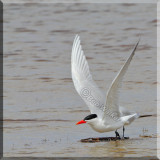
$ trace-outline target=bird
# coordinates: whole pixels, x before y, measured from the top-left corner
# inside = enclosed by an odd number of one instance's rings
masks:
[[[82,120],[76,123],[76,125],[82,124],[84,123],[88,124],[91,128],[97,132],[101,133],[113,131],[115,132],[116,137],[120,138],[120,136],[117,130],[123,127],[123,134],[122,138],[124,138],[124,136],[125,126],[130,124],[136,119],[140,117],[140,115],[134,111],[131,111],[119,105],[119,92],[122,85],[122,81],[125,74],[127,70],[134,55],[140,40],[140,38],[138,41],[135,45],[130,55],[116,76],[112,82],[107,92],[106,96],[104,95],[103,94],[93,79],[89,69],[88,63],[85,56],[83,51],[82,48],[79,35],[77,34],[75,37],[72,48],[71,57],[71,69],[72,79],[76,90],[80,96],[82,98],[89,108],[91,113]]]

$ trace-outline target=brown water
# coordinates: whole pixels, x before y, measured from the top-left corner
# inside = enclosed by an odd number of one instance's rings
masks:
[[[19,157],[29,156],[44,157],[65,157],[69,156],[92,157],[129,157],[152,156],[156,156],[156,117],[139,119],[126,128],[125,134],[131,138],[129,140],[112,142],[88,143],[82,143],[78,141],[83,138],[93,137],[114,136],[114,132],[105,133],[101,134],[94,131],[87,125],[82,125],[76,126],[75,123],[89,114],[89,110],[76,92],[71,77],[71,67],[70,63],[72,43],[76,34],[80,35],[83,48],[89,64],[93,77],[105,94],[113,79],[131,52],[141,33],[141,40],[135,56],[125,77],[120,96],[120,105],[132,110],[134,110],[141,114],[148,113],[156,113],[156,12],[156,8],[155,4],[73,4],[33,4],[5,4],[4,7],[4,156]],[[122,135],[122,129],[118,130]]]

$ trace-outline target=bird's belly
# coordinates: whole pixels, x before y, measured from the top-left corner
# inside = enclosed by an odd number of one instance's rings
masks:
[[[92,128],[94,130],[101,133],[106,132],[115,131],[117,129],[122,127],[124,125],[119,124],[111,125],[104,125],[98,124],[100,125],[90,125]]]
[[[114,131],[110,129],[111,128],[103,127],[99,127],[91,126],[93,130],[94,130],[101,133],[105,132]]]

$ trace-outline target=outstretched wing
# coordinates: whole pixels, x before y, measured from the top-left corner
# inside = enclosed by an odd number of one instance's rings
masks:
[[[74,83],[74,85],[77,91],[81,97],[85,102],[88,106],[92,114],[97,114],[101,119],[103,116],[103,112],[105,99],[103,95],[100,90],[96,84],[93,80],[89,70],[88,64],[87,62],[81,46],[80,43],[80,39],[78,35],[77,34],[73,43],[71,60],[72,74],[72,79]]]
[[[113,80],[111,85],[107,93],[106,102],[104,110],[104,113],[103,120],[104,118],[106,122],[109,118],[112,118],[114,120],[118,120],[120,116],[119,105],[119,90],[122,84],[122,80],[125,74],[132,59],[132,58],[134,55],[139,42],[140,41],[138,41],[133,50],[130,56],[125,63],[123,67],[122,67],[117,75],[114,80]]]

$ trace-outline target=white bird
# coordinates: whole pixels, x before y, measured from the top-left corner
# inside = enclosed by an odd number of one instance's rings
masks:
[[[80,124],[85,123],[89,124],[92,128],[93,129],[98,132],[106,132],[115,131],[116,137],[120,137],[118,131],[117,133],[117,129],[123,127],[123,138],[124,136],[124,126],[129,124],[139,117],[140,116],[136,113],[128,110],[123,107],[119,106],[119,90],[121,86],[122,82],[122,80],[135,53],[135,51],[138,45],[139,41],[136,44],[131,54],[113,81],[107,93],[106,98],[105,97],[100,90],[92,78],[91,74],[90,73],[88,64],[80,43],[80,38],[77,34],[74,40],[72,50],[71,61],[72,79],[74,83],[74,85],[78,93],[88,106],[90,110],[91,114],[86,117],[82,120],[76,123],[76,124]]]

